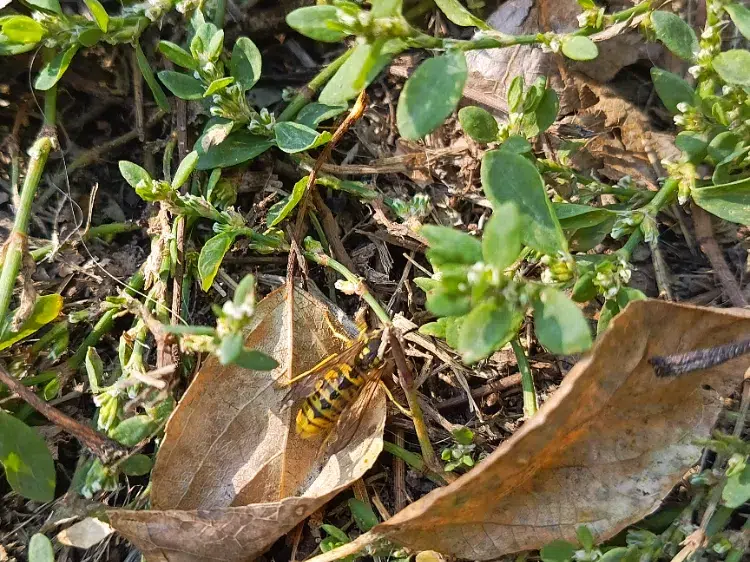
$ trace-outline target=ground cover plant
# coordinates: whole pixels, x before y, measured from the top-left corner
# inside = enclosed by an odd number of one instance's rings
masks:
[[[0,337],[0,559],[15,560],[422,560],[518,558],[555,561],[742,560],[750,543],[750,452],[745,425],[750,399],[748,340],[746,227],[750,226],[750,9],[741,2],[710,0],[678,3],[509,0],[494,5],[454,0],[393,0],[268,3],[204,0],[128,2],[15,0],[0,2],[1,202]]]

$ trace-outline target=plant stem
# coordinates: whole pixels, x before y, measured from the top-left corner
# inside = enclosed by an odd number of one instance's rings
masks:
[[[538,411],[538,404],[534,381],[529,363],[524,350],[520,342],[518,336],[511,340],[511,345],[515,355],[521,376],[521,381],[523,393],[523,411],[526,418],[530,417]]]
[[[83,240],[87,240],[108,237],[123,233],[141,229],[140,224],[133,222],[125,222],[123,223],[110,223],[91,227],[82,237]],[[35,261],[39,261],[44,258],[52,252],[54,248],[53,244],[47,244],[30,252],[30,254]]]
[[[350,48],[335,59],[322,70],[304,87],[296,95],[289,104],[279,116],[277,122],[292,120],[303,107],[308,104],[313,97],[333,76],[352,54],[354,48]]]
[[[659,213],[664,206],[670,202],[678,190],[678,180],[672,178],[668,178],[660,189],[653,198],[643,209],[648,214],[654,216]]]
[[[362,279],[355,275],[342,264],[326,254],[319,252],[315,252],[303,251],[302,254],[308,259],[320,265],[329,267],[341,275],[348,281],[357,286],[356,293],[364,299],[385,326],[391,326],[391,320],[387,313],[366,286]]]
[[[418,454],[407,450],[391,442],[383,441],[383,450],[401,459],[412,468],[418,471],[434,482],[439,485],[444,485],[444,481],[441,475],[434,472],[426,465],[422,457]]]
[[[28,166],[22,189],[19,207],[16,211],[14,225],[4,249],[4,257],[2,269],[0,273],[0,320],[5,318],[9,307],[16,281],[27,245],[28,228],[33,200],[49,154],[53,146],[53,138],[45,130],[43,135],[36,140],[29,151],[31,157]],[[45,110],[45,115],[49,114]]]
[[[108,333],[114,326],[115,316],[123,311],[118,308],[111,308],[102,315],[81,344],[74,355],[69,358],[66,364],[73,371],[77,370],[84,362],[88,348],[96,345],[106,333]],[[142,289],[145,279],[143,271],[139,271],[132,276],[123,292],[130,295]]]

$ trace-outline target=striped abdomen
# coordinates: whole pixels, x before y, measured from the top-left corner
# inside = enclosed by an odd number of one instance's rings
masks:
[[[296,432],[303,438],[313,437],[331,428],[339,418],[346,407],[354,401],[367,380],[367,373],[348,364],[340,364],[326,372],[316,384],[315,389],[305,400],[297,414],[296,423]]]

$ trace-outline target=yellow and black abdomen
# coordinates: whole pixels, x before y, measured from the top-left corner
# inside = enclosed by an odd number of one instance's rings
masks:
[[[314,390],[304,401],[296,417],[296,432],[303,438],[313,437],[331,428],[337,421],[346,407],[354,401],[367,380],[366,373],[347,364],[340,364],[327,371],[317,382]]]

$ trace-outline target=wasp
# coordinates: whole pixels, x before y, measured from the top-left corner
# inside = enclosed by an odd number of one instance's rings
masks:
[[[330,430],[346,412],[348,416],[355,403],[365,407],[378,384],[386,368],[386,362],[383,358],[386,339],[384,330],[364,331],[355,340],[350,340],[347,348],[340,353],[328,357],[310,370],[295,378],[291,383],[303,379],[299,391],[308,390],[296,417],[296,432],[303,438],[312,438]]]

